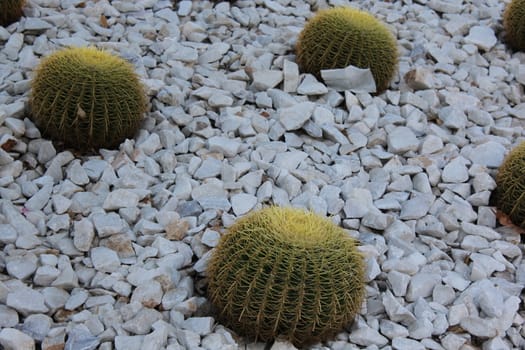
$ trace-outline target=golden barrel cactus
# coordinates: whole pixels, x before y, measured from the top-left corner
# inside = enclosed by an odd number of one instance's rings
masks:
[[[503,19],[503,24],[505,32],[505,39],[508,45],[514,49],[518,51],[525,51],[525,0],[512,0],[507,6],[504,12]]]
[[[43,60],[37,69],[32,84],[31,101],[32,117],[44,135],[67,146],[82,150],[117,147],[125,138],[133,137],[140,126],[146,107],[146,98],[144,89],[132,65],[122,59],[107,52],[91,47],[69,48],[58,51]]]
[[[498,170],[496,177],[495,203],[497,208],[509,217],[513,224],[525,228],[525,142],[522,142],[509,153]]]
[[[18,20],[23,14],[23,7],[25,4],[25,0],[0,0],[0,26],[6,26]]]
[[[344,230],[327,219],[312,212],[291,208],[270,207],[251,213],[239,219],[222,238],[211,258],[207,272],[209,279],[208,295],[212,303],[218,310],[219,320],[240,334],[252,339],[266,341],[281,337],[301,346],[327,339],[353,321],[355,315],[360,309],[365,294],[364,269],[364,258],[357,249],[357,243]]]
[[[398,60],[397,42],[395,38],[385,25],[367,12],[347,7],[337,7],[319,11],[314,17],[309,20],[300,34],[296,46],[297,62],[303,71],[320,77],[320,71],[326,69],[344,68],[351,65],[364,69],[369,67],[376,82],[376,92],[380,93],[387,89],[397,70]]]

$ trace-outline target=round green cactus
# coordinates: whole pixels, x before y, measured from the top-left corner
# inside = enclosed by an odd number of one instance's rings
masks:
[[[364,297],[364,258],[356,248],[357,242],[342,229],[329,220],[314,213],[292,208],[269,207],[252,213],[238,220],[222,238],[209,263],[207,273],[209,277],[208,293],[212,303],[218,310],[219,320],[240,334],[252,339],[266,341],[281,337],[301,346],[327,339],[352,322],[355,315],[360,308]]]
[[[507,6],[504,12],[503,19],[503,24],[505,31],[505,39],[509,46],[516,50],[521,51],[525,51],[525,0],[512,0]]]
[[[387,89],[397,70],[398,60],[397,42],[386,26],[367,12],[347,7],[338,7],[319,11],[313,18],[309,20],[299,36],[296,47],[297,60],[300,67],[303,71],[320,77],[320,71],[326,69],[344,68],[351,65],[361,68],[370,68],[376,83],[376,92],[380,93]]]
[[[0,26],[6,26],[18,20],[23,14],[23,7],[25,4],[25,0],[0,0]]]
[[[62,142],[67,146],[82,150],[117,147],[125,138],[133,137],[140,125],[146,108],[145,92],[131,64],[118,57],[92,47],[70,48],[58,51],[43,60],[37,69],[32,83],[31,104],[33,119],[45,135],[56,141]]]
[[[525,142],[522,142],[509,153],[498,170],[496,177],[495,203],[497,208],[509,217],[513,224],[525,228],[525,171]]]

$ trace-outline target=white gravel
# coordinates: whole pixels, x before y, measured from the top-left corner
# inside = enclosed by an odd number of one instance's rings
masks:
[[[353,326],[312,349],[391,349],[500,350],[525,348],[525,312],[521,300],[525,277],[524,247],[516,230],[499,225],[489,199],[495,187],[494,176],[506,153],[524,139],[525,101],[523,94],[525,54],[510,52],[502,42],[501,16],[507,1],[481,0],[475,2],[439,0],[370,1],[322,0],[244,0],[229,2],[147,0],[125,1],[29,0],[24,17],[0,32],[0,348],[9,349],[245,349],[243,340],[214,320],[206,296],[205,267],[222,233],[241,215],[269,204],[295,205],[329,216],[361,241],[367,261],[367,299]],[[90,44],[106,49],[134,63],[152,103],[139,133],[116,149],[85,156],[61,149],[44,139],[29,118],[28,98],[33,70],[41,58],[64,46]],[[293,48],[304,22],[320,7],[350,5],[369,11],[388,24],[398,39],[400,53],[399,72],[390,89],[378,97],[365,92],[372,85],[365,72],[348,69],[329,73],[326,85],[309,74],[299,74]],[[364,77],[361,84],[348,84],[336,78],[356,74]],[[279,340],[270,347],[274,350],[295,348]],[[253,344],[246,349],[262,349],[264,344]]]

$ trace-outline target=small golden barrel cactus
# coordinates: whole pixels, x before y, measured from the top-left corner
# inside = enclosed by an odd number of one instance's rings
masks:
[[[23,14],[23,7],[25,4],[25,0],[0,0],[0,26],[6,26],[18,20]]]
[[[504,12],[503,19],[503,24],[505,32],[505,39],[508,45],[514,49],[518,51],[525,51],[525,0],[512,0],[507,6]]]
[[[320,71],[326,69],[344,68],[351,65],[364,69],[369,67],[376,82],[376,92],[380,93],[387,89],[397,70],[398,60],[397,41],[385,25],[367,12],[347,7],[339,7],[319,11],[314,17],[309,20],[299,36],[296,46],[297,61],[303,71],[320,77]]]
[[[269,207],[251,213],[239,219],[222,238],[210,261],[207,272],[209,279],[208,294],[213,305],[217,308],[220,320],[237,332],[251,339],[266,341],[281,337],[299,346],[310,344],[329,338],[353,321],[355,315],[360,309],[364,296],[364,258],[357,249],[357,242],[342,229],[326,218],[301,209],[274,207]]]
[[[45,135],[56,141],[62,142],[66,146],[82,150],[117,147],[125,138],[133,137],[140,125],[146,108],[145,91],[131,64],[116,56],[93,47],[84,47],[80,48],[69,48],[58,51],[43,60],[37,69],[32,83],[31,106],[33,119]]]
[[[509,153],[498,170],[496,178],[495,202],[498,209],[509,217],[513,224],[525,228],[525,142],[522,142]]]

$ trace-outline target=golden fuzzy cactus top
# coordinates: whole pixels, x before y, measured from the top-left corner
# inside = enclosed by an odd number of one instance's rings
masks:
[[[44,134],[68,146],[81,150],[116,147],[127,137],[132,137],[140,126],[146,107],[146,99],[144,90],[131,64],[122,59],[107,52],[90,47],[69,48],[58,51],[43,59],[36,71],[32,82],[31,105],[33,118]]]
[[[320,71],[324,69],[344,68],[351,65],[361,68],[370,68],[376,82],[377,94],[387,89],[389,84],[397,70],[398,59],[397,42],[386,26],[367,12],[347,7],[339,7],[319,11],[314,17],[309,20],[299,36],[296,47],[297,59],[299,65],[302,70],[320,77]]]
[[[220,320],[242,335],[265,341],[281,336],[300,346],[327,339],[352,321],[364,298],[364,261],[357,249],[357,243],[342,229],[329,220],[314,213],[292,208],[269,207],[249,214],[237,221],[222,238],[212,257],[208,267],[209,285],[208,290],[211,302],[217,307]]]
[[[505,31],[505,39],[508,44],[514,49],[520,51],[525,51],[525,0],[512,0],[507,6],[504,12],[503,19],[503,23]]]

